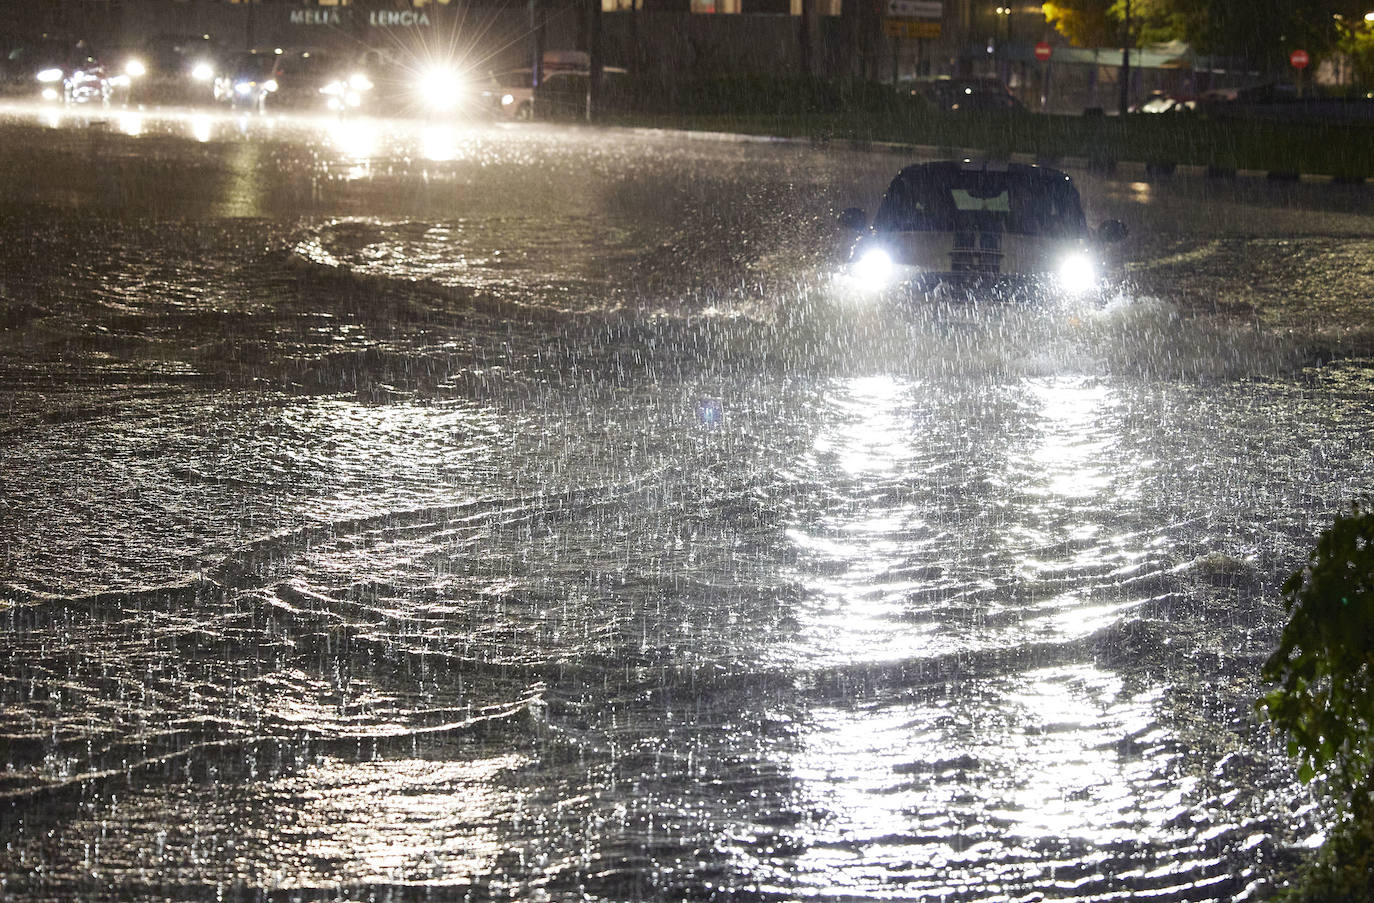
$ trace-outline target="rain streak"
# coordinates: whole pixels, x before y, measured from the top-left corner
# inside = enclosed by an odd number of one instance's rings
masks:
[[[1251,707],[1283,617],[1277,589],[1330,516],[1367,490],[1374,467],[1369,188],[1074,173],[1092,225],[1112,216],[1129,224],[1119,288],[1089,303],[872,305],[837,286],[839,209],[874,206],[904,156],[666,132],[97,113],[9,111],[0,122],[0,343],[0,630],[0,894],[9,899],[540,899],[1253,900],[1323,834],[1328,819]]]

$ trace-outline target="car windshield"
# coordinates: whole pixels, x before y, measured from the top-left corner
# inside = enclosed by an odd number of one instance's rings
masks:
[[[521,70],[519,71],[509,72],[497,74],[494,79],[499,86],[505,88],[530,88],[532,77],[530,70]]]
[[[326,55],[317,53],[304,53],[299,55],[289,55],[283,56],[278,64],[278,68],[283,76],[294,78],[306,78],[317,77],[337,67],[334,59]]]
[[[1032,170],[1020,172],[917,167],[903,171],[890,185],[873,224],[878,231],[946,231],[969,230],[1060,236],[1081,235],[1087,228],[1077,192],[1067,179],[1057,174]]]
[[[247,54],[236,58],[231,69],[237,79],[255,79],[271,71],[276,59],[269,55]]]

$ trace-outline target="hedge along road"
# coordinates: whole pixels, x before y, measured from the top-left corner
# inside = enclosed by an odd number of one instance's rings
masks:
[[[1129,286],[1103,305],[867,309],[829,290],[834,211],[873,204],[900,161],[892,155],[597,130],[21,111],[0,122],[0,288],[5,320],[0,688],[7,759],[0,868],[13,899],[267,894],[476,892],[637,900],[714,894],[1095,899],[1148,890],[1176,900],[1232,899],[1281,874],[1323,825],[1276,741],[1252,720],[1257,671],[1282,623],[1276,588],[1333,513],[1370,480],[1369,259],[1374,229],[1362,187],[1175,179],[1164,185],[1087,174],[1078,179],[1092,219],[1126,221]]]

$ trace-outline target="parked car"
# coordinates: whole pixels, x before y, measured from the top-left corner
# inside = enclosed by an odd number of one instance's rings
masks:
[[[543,56],[542,81],[537,89],[533,84],[532,68],[515,69],[493,74],[481,94],[483,106],[498,119],[525,121],[536,118],[547,119],[572,119],[585,117],[587,88],[590,69],[590,56],[583,51],[548,51]],[[603,66],[603,84],[614,104],[617,94],[621,94],[629,73],[624,68]]]
[[[534,91],[533,106],[535,118],[543,120],[575,120],[586,118],[590,83],[590,73],[586,71],[556,71],[548,74]],[[603,111],[624,108],[629,86],[629,74],[627,70],[616,67],[602,67],[602,97]]]
[[[872,293],[898,288],[920,295],[947,294],[953,288],[972,298],[1028,299],[1059,295],[1080,295],[1104,288],[1106,274],[1103,245],[1124,239],[1127,227],[1113,219],[1089,230],[1076,188],[1068,175],[1055,169],[1025,164],[944,161],[907,166],[895,176],[869,226],[861,209],[846,210],[840,220],[854,235],[845,277],[857,290]]]
[[[1193,99],[1177,96],[1164,91],[1152,91],[1148,96],[1137,104],[1131,107],[1131,112],[1154,114],[1169,113],[1184,113],[1193,112],[1198,104]]]
[[[954,79],[936,79],[918,83],[910,89],[912,94],[923,97],[941,111],[954,113],[991,112],[1017,113],[1025,111],[1025,107],[1007,88],[1000,80],[989,78],[958,78]]]

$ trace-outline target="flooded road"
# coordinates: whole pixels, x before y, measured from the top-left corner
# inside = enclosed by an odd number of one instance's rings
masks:
[[[835,210],[870,209],[904,157],[625,131],[103,113],[80,115],[0,110],[0,623],[0,896],[26,901],[75,899],[971,900],[1258,900],[1321,835],[1326,819],[1250,706],[1283,617],[1277,589],[1333,514],[1367,491],[1373,469],[1374,188],[1076,175],[1092,224],[1113,216],[1129,224],[1127,288],[1104,304],[891,310],[848,303],[829,289]]]

